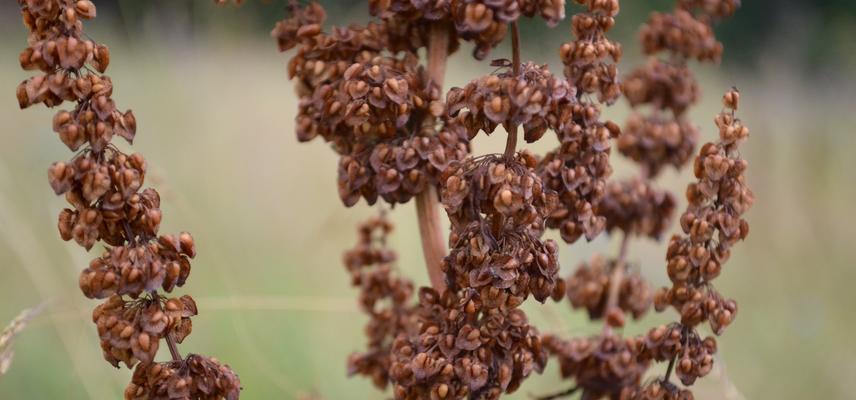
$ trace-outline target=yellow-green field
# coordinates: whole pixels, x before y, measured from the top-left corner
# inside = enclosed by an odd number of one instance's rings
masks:
[[[118,106],[133,108],[140,124],[134,149],[146,155],[151,167],[147,183],[161,191],[165,216],[162,232],[192,231],[200,251],[188,284],[177,292],[196,296],[201,311],[181,351],[215,355],[240,373],[246,399],[290,399],[317,392],[327,399],[377,399],[389,397],[375,391],[367,380],[345,378],[345,356],[363,347],[363,318],[340,262],[340,253],[354,241],[354,224],[374,211],[363,204],[346,210],[337,197],[335,183],[336,156],[322,143],[298,144],[292,130],[296,101],[283,69],[284,59],[266,37],[202,37],[174,42],[166,31],[114,47],[111,69]],[[720,291],[739,300],[740,310],[737,320],[721,339],[716,371],[699,386],[698,399],[854,399],[856,375],[856,301],[852,295],[856,281],[856,152],[854,82],[846,80],[810,81],[795,73],[785,58],[756,70],[702,68],[705,101],[692,113],[707,139],[713,139],[712,116],[719,111],[719,95],[734,83],[742,90],[743,119],[753,132],[744,154],[750,163],[750,181],[758,200],[750,213],[751,235],[737,247],[718,284]],[[28,75],[17,67],[17,54],[25,42],[22,34],[0,42],[0,139],[0,326],[14,318],[20,310],[44,303],[46,308],[15,341],[16,356],[8,374],[0,378],[0,399],[118,399],[130,374],[103,363],[90,311],[97,304],[84,298],[77,287],[77,275],[99,251],[88,254],[75,245],[59,240],[55,217],[64,204],[49,188],[45,172],[49,163],[72,156],[51,130],[52,111],[40,107],[19,111],[14,94],[16,85]],[[401,254],[400,268],[421,283],[426,282],[412,204],[403,204],[393,213],[398,226],[393,242]],[[528,304],[526,310],[542,330],[581,335],[599,329],[565,304]],[[629,253],[656,285],[665,284],[664,243],[634,242]],[[561,248],[563,275],[596,252],[616,252],[616,243],[605,236],[591,243]],[[511,399],[565,388],[553,363],[542,376],[531,378]],[[450,84],[459,84],[490,69],[466,60],[451,66]],[[659,182],[681,195],[690,174],[667,173]],[[652,316],[626,329],[630,334],[675,317],[671,312]],[[476,143],[476,152],[497,151],[505,139],[500,133]],[[631,174],[630,165],[615,154],[617,176]],[[627,113],[621,104],[606,114],[621,122]],[[110,34],[102,31],[98,39],[111,44]],[[534,149],[543,151],[554,144],[549,140]]]

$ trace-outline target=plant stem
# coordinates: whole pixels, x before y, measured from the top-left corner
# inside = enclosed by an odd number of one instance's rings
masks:
[[[673,370],[676,361],[677,355],[675,355],[670,359],[665,376],[663,380],[664,383],[669,383],[671,374]]]
[[[429,277],[433,288],[441,293],[447,289],[441,266],[446,253],[446,244],[440,221],[439,203],[436,188],[430,184],[423,192],[416,196],[416,206],[423,252]],[[428,71],[429,79],[442,91],[448,53],[449,35],[448,25],[441,23],[436,23],[431,28],[428,50]]]
[[[621,284],[626,267],[625,267],[629,241],[629,235],[624,233],[621,241],[618,258],[613,268],[610,278],[610,284],[606,307],[604,309],[607,316],[607,320],[604,325],[604,333],[609,332],[611,328],[608,322],[608,317],[610,310],[617,307],[619,298]]]
[[[520,39],[518,23],[516,21],[511,23],[512,51],[512,67],[513,75],[517,78],[520,74],[520,66],[521,62],[520,51]],[[507,126],[508,130],[508,135],[504,154],[505,158],[509,160],[513,158],[516,149],[517,137],[517,126],[515,125]]]
[[[172,336],[171,332],[170,334],[167,334],[165,339],[167,343],[173,361],[183,361],[183,359]]]
[[[512,62],[513,74],[517,77],[520,73],[520,66],[521,62],[520,49],[520,38],[519,29],[517,21],[511,22],[512,48]]]
[[[564,391],[541,397],[537,397],[536,400],[553,400],[569,396],[573,394],[579,390],[579,386],[574,386]]]
[[[173,361],[179,362],[180,361],[184,361],[179,351],[176,343],[173,338],[171,333],[167,333],[165,337],[171,356]],[[160,299],[161,297],[156,290],[152,295],[153,299],[158,305],[160,308]]]
[[[506,145],[504,153],[504,157],[508,160],[513,159],[516,149],[517,139],[517,125],[511,125],[508,129]]]

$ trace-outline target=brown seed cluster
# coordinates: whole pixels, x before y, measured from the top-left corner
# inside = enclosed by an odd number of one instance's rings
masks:
[[[127,301],[115,294],[94,309],[93,316],[100,338],[105,359],[117,368],[122,361],[130,369],[138,362],[145,365],[152,363],[158,351],[160,340],[170,336],[180,344],[192,331],[191,317],[197,314],[196,302],[189,296],[167,299],[151,296],[131,301]]]
[[[501,72],[485,76],[472,81],[463,88],[451,88],[447,96],[448,111],[454,122],[463,126],[472,138],[480,131],[490,134],[501,124],[508,132],[514,127],[522,127],[525,141],[531,143],[541,138],[547,129],[558,129],[562,122],[560,114],[564,106],[574,102],[575,91],[566,80],[555,77],[546,66],[527,63],[520,66],[520,70],[516,75],[508,60],[499,60],[493,64],[502,66]]]
[[[547,187],[557,192],[559,199],[558,205],[547,221],[548,228],[558,229],[563,240],[568,243],[574,243],[582,236],[591,241],[602,232],[606,225],[605,218],[596,214],[596,206],[603,195],[607,179],[612,173],[609,157],[611,147],[610,140],[620,135],[620,127],[612,121],[600,121],[601,105],[589,100],[587,95],[597,93],[599,103],[612,104],[620,94],[617,68],[616,64],[621,57],[621,48],[619,44],[608,39],[605,34],[614,24],[614,19],[620,8],[617,0],[574,0],[586,7],[586,11],[575,15],[572,20],[572,29],[576,40],[562,45],[560,55],[565,65],[565,74],[575,98],[572,102],[559,104],[554,114],[556,119],[551,124],[557,135],[559,147],[544,157],[539,166],[539,172]]]
[[[454,161],[465,158],[470,152],[465,134],[462,129],[445,129],[436,134],[417,135],[407,138],[400,138],[387,142],[381,142],[354,154],[344,155],[340,158],[338,170],[338,186],[340,198],[347,207],[356,204],[360,198],[365,198],[369,204],[373,204],[379,196],[390,204],[406,202],[423,191],[430,185],[436,185],[443,171]]]
[[[195,242],[189,233],[158,236],[162,216],[159,194],[152,188],[143,188],[147,164],[140,154],[125,155],[110,142],[117,135],[131,143],[136,133],[137,120],[131,111],[120,112],[112,98],[113,86],[111,79],[103,74],[110,61],[109,49],[84,35],[82,21],[96,17],[95,5],[89,0],[19,0],[24,25],[29,29],[28,46],[18,57],[22,68],[41,72],[19,84],[16,95],[22,109],[39,103],[52,108],[66,101],[75,103],[74,110],[57,112],[53,119],[53,129],[68,148],[78,153],[69,161],[53,163],[48,171],[49,183],[57,195],[63,195],[71,207],[63,210],[58,217],[58,231],[64,240],[73,240],[88,251],[100,241],[107,247],[80,275],[79,285],[86,297],[107,300],[96,308],[93,314],[105,359],[116,367],[120,362],[143,371],[158,365],[154,360],[162,339],[168,343],[177,369],[191,369],[198,378],[193,386],[185,387],[192,382],[177,380],[160,373],[150,374],[142,382],[136,377],[125,397],[137,399],[238,399],[239,382],[233,372],[220,368],[217,376],[211,374],[209,365],[192,357],[182,361],[174,344],[180,342],[192,331],[190,317],[197,314],[196,304],[190,296],[167,299],[160,297],[158,290],[168,292],[184,284],[190,272],[190,259],[196,255]]]
[[[393,230],[393,225],[383,215],[359,225],[359,241],[354,248],[345,253],[344,263],[352,279],[351,283],[360,290],[359,301],[363,311],[369,315],[370,320],[364,329],[368,339],[366,352],[352,354],[348,359],[348,376],[359,374],[370,378],[378,388],[385,389],[389,381],[390,357],[393,340],[406,330],[413,307],[408,304],[412,297],[414,288],[412,282],[400,276],[396,272],[392,266],[397,259],[397,254],[386,246],[387,235]]]
[[[544,338],[544,346],[559,359],[561,376],[574,379],[577,386],[582,392],[582,399],[597,399],[607,397],[611,399],[626,399],[635,390],[648,366],[648,361],[639,361],[636,356],[641,346],[640,340],[635,338],[622,338],[610,332],[602,335],[591,337],[575,338],[568,340],[549,335]]]
[[[195,245],[189,233],[183,232],[177,237],[173,235],[163,235],[156,241],[150,241],[143,244],[111,247],[99,258],[92,260],[89,267],[81,272],[79,283],[84,295],[90,298],[104,298],[115,295],[127,295],[133,298],[162,289],[169,293],[177,286],[182,286],[188,277],[191,267],[189,259],[195,256]]]
[[[671,13],[652,13],[647,23],[640,32],[640,36],[644,51],[648,54],[653,54],[665,50],[688,59],[695,59],[699,61],[710,61],[717,62],[721,57],[723,47],[721,43],[716,40],[711,26],[699,20],[690,12],[683,9],[678,9]]]
[[[691,12],[696,12],[696,16],[702,20],[714,22],[718,20],[732,16],[741,5],[741,0],[678,0],[678,7]]]
[[[162,400],[185,399],[216,400],[238,400],[241,388],[238,376],[226,365],[220,363],[217,359],[193,354],[189,354],[185,361],[173,361],[169,362],[138,365],[134,372],[131,382],[125,391],[125,400]]]
[[[402,335],[393,343],[391,374],[394,383],[393,394],[395,399],[498,399],[501,394],[514,392],[523,380],[533,372],[542,372],[547,358],[537,331],[528,322],[528,318],[522,310],[488,305],[475,290],[463,290],[458,293],[447,291],[442,295],[431,289],[422,288],[419,293],[419,300],[414,317],[413,333]]]
[[[688,386],[693,384],[697,378],[705,376],[712,370],[713,362],[713,356],[717,350],[716,340],[712,337],[700,338],[695,330],[690,327],[679,324],[673,324],[655,327],[641,338],[641,346],[638,353],[638,358],[643,361],[669,361],[674,359],[674,370],[683,384]]]
[[[445,171],[441,195],[442,201],[454,227],[450,240],[451,250],[442,267],[450,283],[456,288],[499,289],[511,296],[509,300],[519,304],[531,293],[537,300],[542,301],[551,296],[557,282],[558,264],[558,246],[552,240],[540,241],[544,228],[544,221],[554,206],[557,196],[544,188],[540,179],[534,171],[537,161],[529,152],[518,152],[511,161],[502,156],[490,155],[477,159],[468,159],[449,168]]]
[[[693,400],[694,397],[691,391],[687,389],[682,389],[671,383],[656,380],[632,391],[627,398],[629,400]]]
[[[633,108],[647,103],[658,110],[670,110],[674,116],[682,115],[686,109],[696,103],[700,95],[700,90],[697,83],[690,70],[684,64],[674,64],[655,58],[650,58],[645,66],[634,70],[624,78],[622,85],[624,96]]]
[[[600,108],[594,104],[580,101],[570,106],[561,107],[560,122],[556,131],[560,143],[558,148],[548,153],[542,160],[538,168],[539,173],[547,188],[557,193],[559,202],[547,220],[547,227],[558,230],[563,240],[568,243],[573,243],[583,236],[590,241],[599,235],[606,226],[605,218],[596,214],[596,206],[603,195],[606,185],[606,180],[612,173],[609,157],[611,145],[609,141],[620,134],[620,126],[610,121],[600,122]]]
[[[125,155],[113,148],[106,149],[99,153],[89,147],[69,162],[54,162],[48,170],[49,183],[57,195],[64,195],[73,209],[64,209],[59,217],[58,229],[64,241],[74,239],[76,243],[88,250],[99,240],[117,246],[137,237],[129,236],[136,232],[138,237],[156,237],[162,216],[159,195],[152,189],[142,189],[147,166],[145,159],[139,154]],[[124,228],[126,224],[130,227],[130,231]]]
[[[492,49],[502,42],[509,30],[509,24],[515,22],[522,16],[532,17],[539,16],[545,20],[549,26],[554,26],[564,18],[565,0],[372,0],[368,0],[371,14],[381,18],[388,26],[395,27],[396,31],[407,33],[415,47],[425,44],[430,25],[437,24],[446,27],[452,36],[449,49],[451,53],[459,47],[459,39],[474,43],[473,57],[480,60],[486,58]]]
[[[631,314],[634,319],[639,319],[645,314],[652,304],[652,292],[647,282],[639,275],[638,271],[632,271],[624,265],[620,265],[616,260],[608,260],[598,255],[592,258],[589,262],[581,264],[570,277],[565,280],[567,297],[574,309],[585,308],[591,320],[598,320],[607,317],[609,292],[613,284],[618,284],[618,295],[615,306],[623,313]],[[617,282],[612,282],[614,268],[624,268],[621,280]],[[611,318],[623,322],[623,316]],[[621,327],[624,323],[616,325]]]
[[[568,80],[580,93],[591,94],[597,94],[600,103],[613,104],[621,94],[617,66],[622,54],[621,46],[616,42],[609,40],[605,35],[615,24],[615,17],[620,9],[618,0],[573,0],[577,3],[585,6],[588,11],[572,16],[572,32],[577,40],[563,44],[560,50],[560,56],[565,66],[564,73]]]
[[[623,134],[617,141],[619,151],[624,155],[644,167],[648,174],[655,176],[666,166],[671,166],[677,169],[682,168],[691,158],[695,149],[699,134],[697,128],[688,121],[663,118],[659,116],[644,116],[635,112],[627,119]]]
[[[610,182],[607,186],[605,194],[598,206],[598,214],[605,217],[608,231],[620,230],[626,234],[638,236],[647,236],[658,241],[670,224],[677,203],[671,193],[656,189],[650,181],[639,178],[634,178],[626,180]]]
[[[323,32],[321,26],[326,18],[325,10],[315,2],[302,7],[292,4],[290,8],[291,16],[277,24],[272,33],[277,40],[282,51],[297,47],[297,51],[289,63],[289,75],[296,83],[296,90],[300,100],[296,126],[298,140],[308,141],[320,136],[340,155],[338,179],[339,195],[346,206],[353,206],[363,197],[371,205],[380,197],[390,204],[406,202],[430,185],[436,185],[438,175],[451,161],[463,158],[470,151],[460,129],[436,127],[434,122],[444,111],[436,86],[430,83],[416,53],[418,46],[412,48],[401,44],[400,32],[385,22],[372,23],[365,27],[353,25],[347,28],[335,27],[330,34]]]

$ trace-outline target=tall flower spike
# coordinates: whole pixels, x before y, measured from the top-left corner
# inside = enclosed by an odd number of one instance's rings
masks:
[[[697,181],[687,187],[688,207],[681,217],[682,235],[674,235],[669,244],[667,255],[667,271],[673,287],[660,289],[655,297],[655,306],[659,312],[671,306],[680,314],[680,321],[670,326],[652,329],[647,336],[639,357],[644,360],[669,361],[670,367],[666,377],[656,383],[657,388],[645,388],[636,394],[635,399],[663,398],[651,396],[664,390],[671,396],[692,396],[679,391],[669,381],[668,373],[673,369],[683,384],[690,385],[711,371],[717,347],[716,340],[712,337],[701,339],[697,331],[699,324],[708,323],[714,334],[719,335],[733,322],[737,311],[736,301],[724,298],[716,291],[712,282],[721,272],[723,264],[729,259],[732,246],[747,237],[749,230],[748,222],[743,217],[755,200],[746,182],[745,173],[748,165],[739,152],[739,145],[749,136],[749,130],[735,115],[739,101],[739,92],[735,89],[727,92],[723,98],[724,110],[714,119],[719,131],[719,141],[705,144],[695,159],[694,170]]]
[[[57,195],[64,195],[71,207],[59,214],[58,229],[63,240],[72,240],[89,251],[99,240],[108,246],[103,255],[95,259],[80,275],[79,286],[86,297],[105,300],[93,313],[105,359],[113,365],[137,366],[134,378],[125,393],[126,399],[237,399],[240,392],[239,378],[227,367],[212,359],[193,355],[181,359],[177,346],[192,330],[190,318],[197,314],[196,302],[189,296],[165,299],[157,291],[169,292],[184,284],[190,272],[190,261],[197,253],[191,234],[157,235],[162,217],[159,194],[152,188],[142,188],[148,164],[140,154],[125,155],[110,143],[115,135],[131,142],[135,138],[137,121],[131,110],[121,112],[112,99],[113,83],[104,73],[110,61],[110,50],[83,35],[83,21],[95,18],[96,8],[90,0],[19,0],[24,24],[29,29],[28,46],[19,57],[22,68],[41,72],[20,84],[16,94],[22,109],[39,103],[52,108],[67,101],[76,104],[73,110],[56,112],[52,127],[65,145],[77,153],[69,162],[55,162],[48,170],[49,183]],[[167,342],[173,361],[161,364],[154,360],[162,340]]]

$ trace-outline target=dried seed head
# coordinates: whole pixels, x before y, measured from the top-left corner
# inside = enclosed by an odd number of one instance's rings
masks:
[[[585,398],[617,397],[622,393],[635,387],[648,367],[648,361],[638,361],[634,356],[638,350],[639,344],[638,340],[633,338],[624,339],[612,334],[603,335],[587,338],[576,338],[569,340],[565,340],[549,335],[544,338],[544,347],[559,360],[561,373],[564,378],[573,378]]]
[[[131,382],[125,390],[125,400],[138,400],[160,398],[171,398],[214,399],[237,400],[240,394],[241,386],[238,376],[226,365],[220,363],[215,359],[190,353],[185,360],[181,360],[162,363],[140,364],[136,367]]]
[[[448,291],[441,295],[430,289],[424,288],[420,290],[420,301],[414,311],[416,332],[399,335],[393,343],[390,376],[395,386],[394,395],[396,399],[427,398],[461,398],[470,393],[489,393],[488,398],[497,398],[500,394],[514,391],[532,371],[541,372],[547,359],[537,332],[528,323],[526,315],[520,309],[494,308],[482,307],[484,296],[472,290],[462,290],[458,294]],[[474,312],[465,311],[469,308],[476,308]]]
[[[615,260],[607,260],[599,256],[594,256],[589,263],[584,263],[577,267],[573,275],[565,280],[567,287],[567,296],[573,308],[585,308],[591,319],[595,320],[603,318],[612,310],[606,310],[609,289],[615,283],[611,282],[613,269],[617,267],[627,268],[623,266],[618,266]],[[616,305],[621,313],[628,313],[632,315],[634,319],[639,319],[645,314],[652,304],[652,294],[649,286],[636,270],[626,270],[619,284],[619,291]],[[618,316],[623,318],[622,314]]]
[[[597,207],[597,213],[605,217],[607,222],[607,230],[611,232],[617,229],[631,235],[648,236],[658,241],[671,222],[676,203],[675,199],[670,193],[655,189],[649,181],[637,178],[624,181],[610,182],[607,186],[605,195]]]
[[[656,176],[665,167],[670,165],[677,169],[683,167],[691,158],[697,142],[699,134],[697,128],[689,122],[653,117],[645,117],[635,113],[628,118],[622,134],[618,140],[618,149],[624,155],[642,165],[650,176]]]

